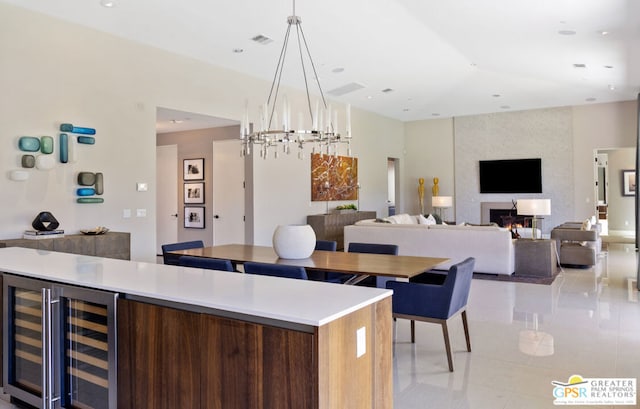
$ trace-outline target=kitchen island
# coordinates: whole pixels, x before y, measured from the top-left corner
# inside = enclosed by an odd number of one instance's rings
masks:
[[[4,277],[14,277],[116,294],[115,330],[117,382],[109,386],[111,394],[117,385],[116,401],[105,407],[132,408],[360,408],[392,408],[391,292],[387,290],[170,266],[18,248],[0,249],[0,270]],[[7,332],[11,300],[4,284],[3,339],[10,336]],[[5,366],[13,360],[5,355],[13,352],[4,341]]]

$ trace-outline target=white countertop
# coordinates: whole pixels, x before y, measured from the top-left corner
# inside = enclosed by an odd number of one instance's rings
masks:
[[[0,271],[33,278],[173,302],[307,325],[320,326],[387,297],[393,293],[389,290],[310,281],[216,271],[94,257],[14,247],[0,249]]]

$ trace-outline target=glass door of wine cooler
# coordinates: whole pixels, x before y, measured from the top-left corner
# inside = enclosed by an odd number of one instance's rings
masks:
[[[39,408],[51,409],[55,408],[108,409],[116,408],[117,402],[115,316],[115,302],[117,294],[68,286],[55,285],[44,281],[23,278],[4,274],[3,278],[4,380],[4,391],[16,399]]]

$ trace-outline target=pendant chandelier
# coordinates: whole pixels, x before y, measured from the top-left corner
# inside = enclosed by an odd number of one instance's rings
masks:
[[[287,21],[288,25],[274,76],[266,103],[260,107],[257,124],[250,125],[247,105],[241,123],[240,137],[243,156],[250,155],[252,151],[259,151],[262,158],[266,159],[272,149],[277,159],[279,150],[289,155],[292,145],[298,148],[298,156],[300,160],[304,158],[304,144],[312,144],[312,153],[320,153],[337,155],[339,146],[343,144],[347,146],[347,156],[351,156],[350,141],[352,137],[351,133],[350,106],[346,107],[346,127],[344,135],[339,134],[337,123],[338,115],[326,102],[312,57],[303,31],[301,18],[295,14],[295,0],[293,0],[293,15],[288,17]],[[299,111],[297,122],[293,124],[290,105],[286,95],[282,97],[281,105],[282,109],[282,115],[279,119],[276,108],[278,101],[280,83],[292,29],[295,30],[306,93],[307,106]],[[305,58],[313,73],[313,78],[317,82],[320,98],[312,109]],[[303,110],[308,112],[310,119],[310,128],[305,129],[303,125]]]

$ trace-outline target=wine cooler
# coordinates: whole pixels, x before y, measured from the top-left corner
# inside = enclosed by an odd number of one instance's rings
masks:
[[[117,294],[71,286],[67,286],[5,274],[3,278],[3,328],[4,334],[3,357],[4,391],[15,399],[40,408],[115,409],[117,405],[116,331],[115,310]]]

